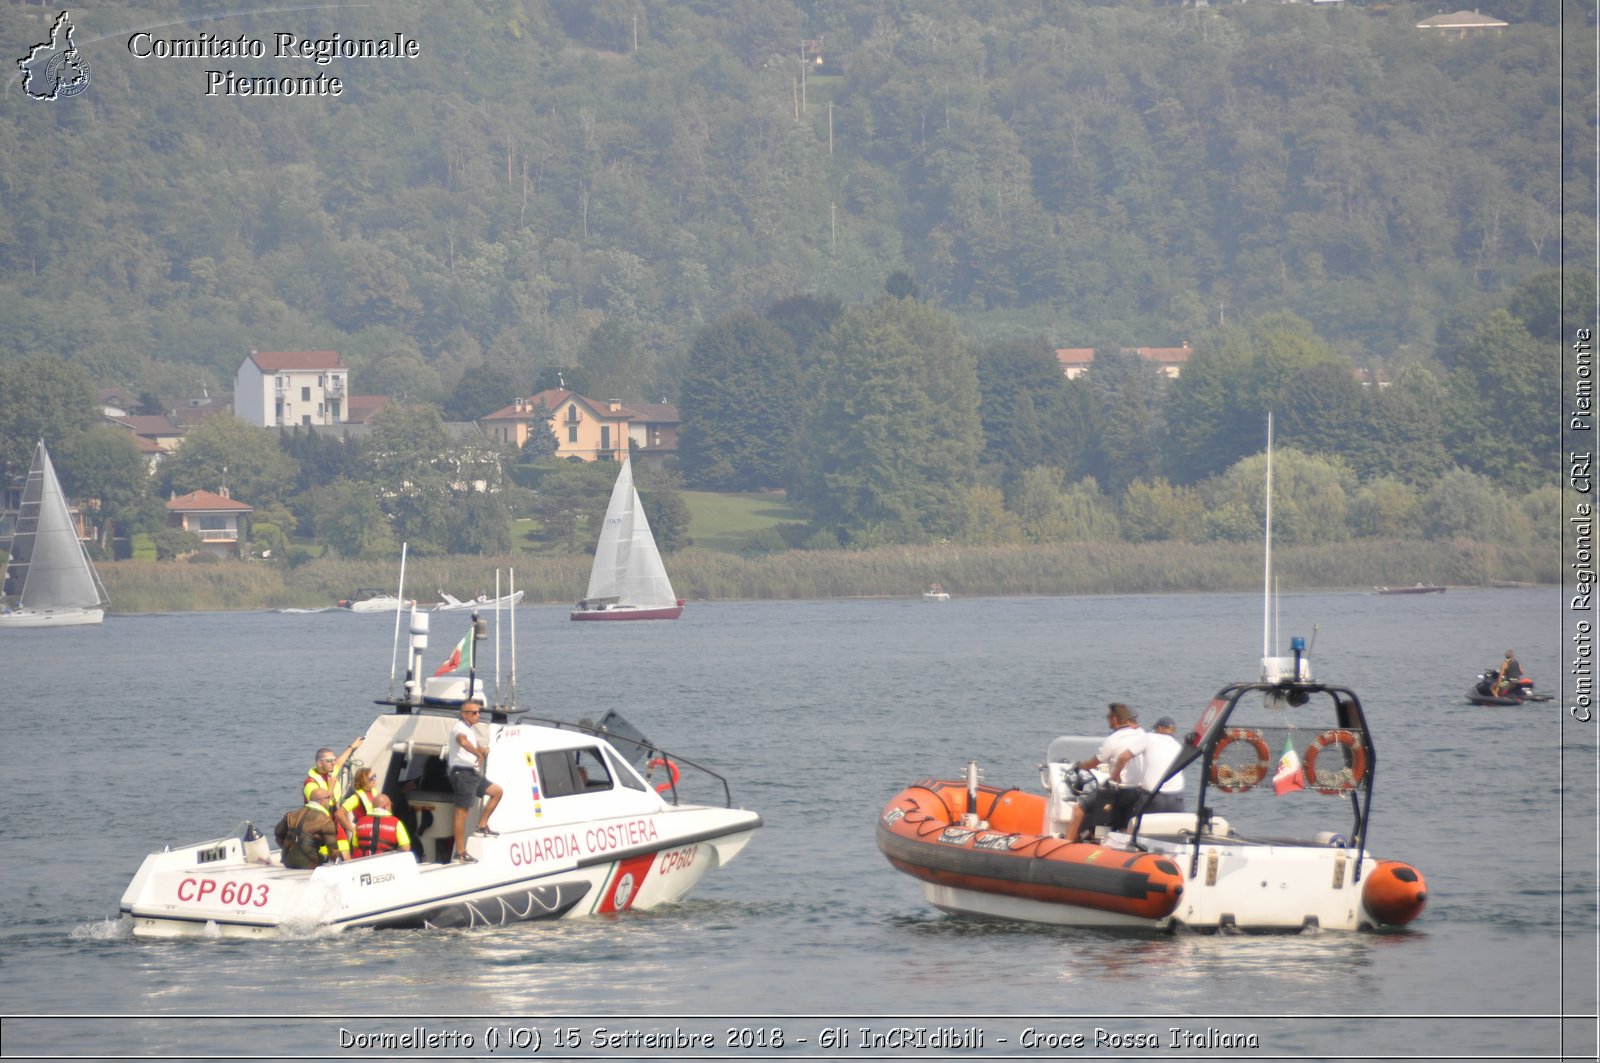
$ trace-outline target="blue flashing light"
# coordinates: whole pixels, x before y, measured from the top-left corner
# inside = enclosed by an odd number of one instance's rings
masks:
[[[1304,638],[1299,636],[1295,636],[1291,638],[1291,649],[1296,652],[1303,652],[1307,646]]]

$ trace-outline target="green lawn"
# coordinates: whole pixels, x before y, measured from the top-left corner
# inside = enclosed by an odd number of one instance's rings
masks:
[[[696,547],[727,552],[739,552],[756,532],[781,523],[804,523],[806,515],[788,503],[782,491],[765,492],[725,493],[684,490],[679,493],[690,512],[689,533]]]

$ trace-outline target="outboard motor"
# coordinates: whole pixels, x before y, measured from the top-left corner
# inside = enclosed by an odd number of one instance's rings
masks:
[[[265,864],[270,861],[270,847],[266,838],[254,827],[253,823],[247,821],[241,840],[243,844],[243,851],[246,860],[251,863]]]

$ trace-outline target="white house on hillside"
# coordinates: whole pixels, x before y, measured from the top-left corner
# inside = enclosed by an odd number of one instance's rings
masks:
[[[252,351],[237,370],[234,389],[234,414],[247,422],[262,427],[341,424],[347,420],[348,369],[336,351],[267,352]]]

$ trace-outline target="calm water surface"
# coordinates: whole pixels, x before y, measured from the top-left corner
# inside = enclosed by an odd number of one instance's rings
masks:
[[[767,823],[741,857],[677,907],[609,919],[472,932],[360,932],[276,941],[134,942],[116,917],[122,890],[147,850],[273,823],[294,802],[312,751],[362,733],[388,686],[394,618],[329,612],[111,616],[103,628],[5,632],[0,653],[9,710],[0,716],[10,796],[0,839],[0,1010],[7,1018],[2,1054],[206,1057],[341,1056],[340,1036],[471,1030],[475,1047],[352,1049],[355,1056],[530,1057],[485,1043],[486,1031],[540,1028],[542,1058],[917,1058],[951,1053],[907,1043],[863,1048],[860,1027],[942,1026],[982,1032],[964,1054],[1075,1058],[1158,1055],[1316,1058],[1594,1056],[1596,753],[1594,726],[1571,723],[1555,702],[1515,709],[1474,709],[1462,697],[1474,674],[1513,645],[1530,675],[1556,689],[1564,619],[1556,590],[1451,590],[1446,596],[1285,595],[1281,632],[1312,637],[1315,674],[1362,694],[1381,755],[1371,848],[1418,865],[1430,881],[1430,906],[1409,932],[1278,936],[1126,935],[978,922],[939,914],[874,848],[873,821],[885,801],[910,781],[979,761],[989,782],[1034,788],[1047,740],[1059,733],[1098,733],[1110,699],[1188,724],[1223,683],[1254,676],[1261,647],[1261,601],[1253,595],[695,603],[678,623],[570,624],[564,607],[521,608],[517,620],[517,701],[541,714],[574,719],[617,708],[660,744],[720,770]],[[705,1052],[592,1047],[592,1029],[715,1030],[719,1047]],[[1344,830],[1348,806],[1307,793],[1226,814],[1237,823],[1268,811]],[[1260,1047],[1170,1049],[1168,1027],[1255,1036]],[[1024,1048],[1026,1028],[1087,1038],[1085,1047]],[[439,617],[430,660],[455,643],[455,619]],[[581,1028],[579,1046],[556,1047],[556,1026]],[[824,1050],[829,1027],[844,1026],[852,1043]],[[280,1015],[327,1017],[287,1028]]]

